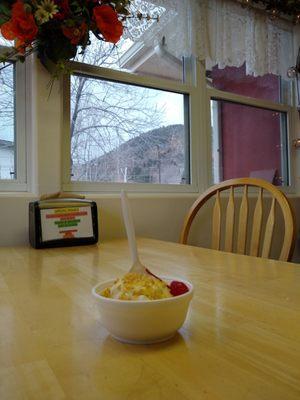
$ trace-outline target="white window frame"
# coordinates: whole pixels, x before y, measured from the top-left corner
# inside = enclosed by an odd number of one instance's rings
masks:
[[[277,112],[286,113],[287,119],[287,151],[289,180],[290,186],[281,186],[280,189],[284,190],[284,192],[292,194],[296,193],[296,159],[294,152],[293,142],[295,139],[295,113],[296,107],[293,100],[293,105],[291,106],[287,104],[277,103],[271,101],[249,97],[228,92],[216,89],[211,87],[207,87],[207,103],[210,105],[211,100],[222,100],[242,105],[251,106]],[[210,144],[212,147],[212,133],[210,127]],[[211,109],[209,105],[209,121],[211,121]],[[212,170],[212,157],[209,162]],[[210,155],[212,156],[212,151],[210,151]]]
[[[189,122],[190,176],[191,184],[150,184],[130,183],[72,182],[70,176],[71,165],[70,146],[70,75],[64,79],[63,90],[63,151],[62,174],[63,184],[62,186],[64,191],[94,192],[111,193],[118,192],[122,189],[132,192],[137,193],[198,193],[203,183],[206,187],[208,183],[207,168],[200,172],[199,161],[206,163],[207,149],[206,135],[200,133],[206,131],[205,116],[206,112],[205,97],[205,64],[192,59],[192,68],[193,72],[187,78],[188,83],[180,83],[169,80],[143,76],[125,72],[74,62],[70,62],[70,67],[72,72],[86,75],[97,78],[101,78],[113,81],[169,91],[182,94],[189,95]],[[199,90],[200,86],[204,90]]]
[[[11,191],[18,192],[22,192],[27,191],[27,173],[26,150],[26,101],[25,103],[26,95],[26,63],[15,62],[14,66],[15,82],[15,139],[15,169],[16,179],[0,179],[0,192],[7,192]],[[0,54],[9,50],[9,48],[4,46],[0,46]]]
[[[81,73],[93,77],[134,84],[142,86],[170,91],[189,95],[190,102],[189,106],[190,148],[190,171],[191,185],[146,184],[130,183],[72,182],[69,175],[70,167],[70,77],[64,78],[63,91],[63,138],[62,187],[65,192],[116,193],[123,189],[135,193],[200,193],[213,184],[212,173],[212,144],[211,121],[211,111],[210,104],[211,100],[222,100],[269,110],[287,113],[287,149],[289,180],[290,185],[280,187],[283,191],[289,194],[296,194],[296,156],[293,142],[296,137],[296,124],[297,112],[295,102],[291,105],[253,98],[219,90],[207,86],[205,61],[192,61],[191,76],[187,78],[188,83],[180,83],[168,80],[142,76],[130,73],[74,62],[69,63],[73,73]]]

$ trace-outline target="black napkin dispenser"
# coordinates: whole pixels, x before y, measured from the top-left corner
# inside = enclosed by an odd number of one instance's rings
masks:
[[[98,227],[97,204],[93,201],[83,199],[65,198],[63,199],[50,199],[32,202],[29,205],[29,239],[31,246],[38,249],[43,248],[71,246],[94,244],[98,242]]]

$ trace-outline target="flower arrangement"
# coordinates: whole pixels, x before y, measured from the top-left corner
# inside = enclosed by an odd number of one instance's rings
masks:
[[[100,40],[116,44],[123,34],[124,22],[128,18],[136,17],[140,19],[144,18],[151,19],[149,15],[144,16],[139,11],[135,17],[130,14],[131,0],[5,0],[1,0],[0,9],[0,30],[3,37],[8,40],[15,41],[15,48],[0,58],[0,62],[5,62],[13,57],[24,62],[25,57],[36,50],[42,62],[45,58],[55,64],[57,76],[65,71],[68,60],[74,57],[80,47],[83,52],[90,43],[90,35],[93,34]]]

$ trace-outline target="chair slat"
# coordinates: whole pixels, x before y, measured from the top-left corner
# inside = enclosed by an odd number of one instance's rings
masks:
[[[237,242],[237,253],[241,254],[245,254],[246,243],[247,235],[248,211],[248,187],[246,184],[244,187],[243,195],[240,208],[239,219],[238,235]]]
[[[262,227],[263,207],[263,190],[261,187],[259,190],[255,208],[253,217],[253,221],[252,234],[250,248],[250,255],[253,256],[258,256],[260,244],[261,232]]]
[[[224,250],[228,252],[232,252],[233,250],[234,225],[234,210],[235,212],[234,203],[234,191],[233,186],[231,186],[230,191],[227,207],[226,214],[226,218],[225,239],[225,243]]]
[[[262,252],[262,256],[263,258],[267,258],[269,257],[272,241],[274,231],[275,219],[275,205],[276,201],[273,197],[268,219],[267,220],[265,233],[263,247]]]
[[[212,240],[211,245],[212,249],[219,250],[220,248],[220,243],[221,223],[221,210],[220,197],[220,193],[218,190],[216,193],[216,198],[213,211],[212,230]]]

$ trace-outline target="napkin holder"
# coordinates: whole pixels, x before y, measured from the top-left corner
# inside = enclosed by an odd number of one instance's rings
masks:
[[[98,227],[97,204],[93,201],[87,200],[82,196],[68,197],[62,193],[46,196],[42,196],[40,200],[29,203],[29,239],[31,246],[38,249],[43,248],[83,245],[94,244],[98,242]]]

